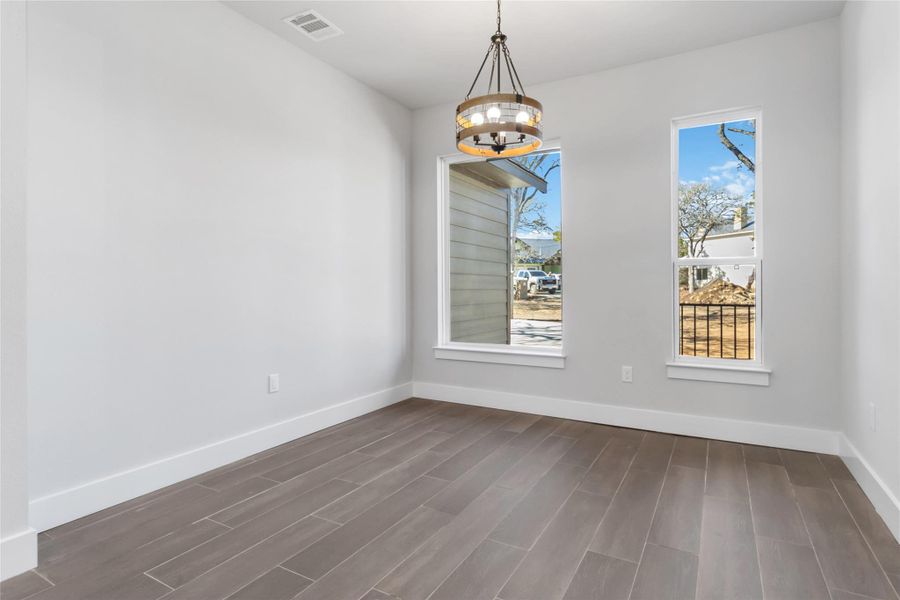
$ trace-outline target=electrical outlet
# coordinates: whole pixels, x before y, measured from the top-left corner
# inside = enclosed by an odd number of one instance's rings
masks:
[[[621,378],[622,382],[631,383],[633,380],[632,366],[622,366],[621,371]]]
[[[280,385],[279,374],[268,374],[268,393],[277,393],[280,389]]]
[[[870,402],[868,406],[869,409],[870,425],[872,431],[875,432],[877,428],[877,423],[876,408],[875,404]]]

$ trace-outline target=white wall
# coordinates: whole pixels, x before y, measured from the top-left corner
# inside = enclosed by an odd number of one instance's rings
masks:
[[[842,393],[843,405],[842,420],[846,437],[894,496],[892,517],[886,519],[896,535],[900,535],[900,432],[900,256],[900,69],[900,4],[888,2],[848,2],[841,17],[842,64],[842,230],[841,293],[843,323],[841,363],[843,367]],[[866,480],[864,470],[850,465],[877,506],[887,504],[884,492],[879,496],[877,486]],[[877,428],[873,431],[870,404],[874,405]]]
[[[29,145],[28,268],[29,272],[30,490],[33,523],[40,529],[306,432],[311,428],[353,415],[348,407],[276,426],[295,417],[364,396],[361,411],[408,396],[411,371],[409,353],[407,229],[410,112],[215,2],[75,3],[32,3],[28,27]],[[266,374],[281,373],[281,393],[267,395]],[[264,431],[211,448],[205,446],[266,427]]]
[[[565,252],[564,343],[568,357],[565,369],[546,369],[434,359],[432,348],[436,340],[436,156],[454,152],[451,130],[455,106],[445,105],[414,112],[413,220],[414,310],[414,375],[418,390],[441,389],[427,384],[463,386],[551,398],[835,431],[839,429],[839,299],[837,294],[839,174],[839,24],[831,20],[676,56],[528,88],[545,106],[545,138],[562,140],[563,227]],[[774,371],[769,388],[667,379],[665,364],[671,354],[670,171],[670,121],[676,117],[752,105],[762,105],[765,131],[765,244],[764,281],[766,364]],[[634,366],[634,384],[620,384],[620,365]]]
[[[2,260],[0,267],[0,362],[0,464],[0,580],[34,567],[37,557],[37,541],[35,532],[28,525],[27,416],[26,318],[27,312],[26,285],[26,130],[24,118],[27,106],[26,85],[26,48],[27,4],[23,2],[1,2],[0,7],[0,93],[0,195],[3,199],[0,214],[0,256]]]

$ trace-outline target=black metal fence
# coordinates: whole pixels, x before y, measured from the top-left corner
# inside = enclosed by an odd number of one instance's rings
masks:
[[[708,304],[682,303],[679,309],[679,351],[681,355],[712,357],[745,360],[755,359],[755,333],[756,311],[755,305],[741,304]]]

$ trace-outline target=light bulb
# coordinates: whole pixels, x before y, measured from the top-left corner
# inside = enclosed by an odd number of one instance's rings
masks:
[[[527,123],[529,120],[529,116],[527,112],[523,110],[524,111],[519,111],[516,115],[516,122],[519,123]]]
[[[473,125],[478,126],[484,124],[484,116],[480,112],[476,112],[471,115],[470,120]]]
[[[495,121],[500,118],[501,114],[500,110],[497,106],[493,106],[487,110],[487,115],[488,119]]]

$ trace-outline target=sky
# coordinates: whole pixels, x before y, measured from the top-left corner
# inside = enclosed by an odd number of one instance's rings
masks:
[[[543,212],[546,221],[550,227],[550,232],[535,233],[529,230],[518,230],[519,237],[532,238],[548,238],[552,239],[552,232],[561,229],[560,184],[560,173],[565,165],[561,162],[559,168],[553,170],[549,175],[547,179],[548,183],[548,188],[546,194],[538,193],[538,198],[546,205]],[[548,157],[547,161],[552,161]]]
[[[718,124],[698,127],[681,129],[679,133],[678,174],[681,183],[707,182],[714,187],[723,187],[735,194],[748,198],[755,188],[755,175],[748,171],[722,143],[718,136]],[[741,129],[750,129],[753,123],[749,121],[738,121],[726,124],[726,132],[730,140],[747,156],[755,162],[755,140],[749,136],[727,131],[729,126]]]

